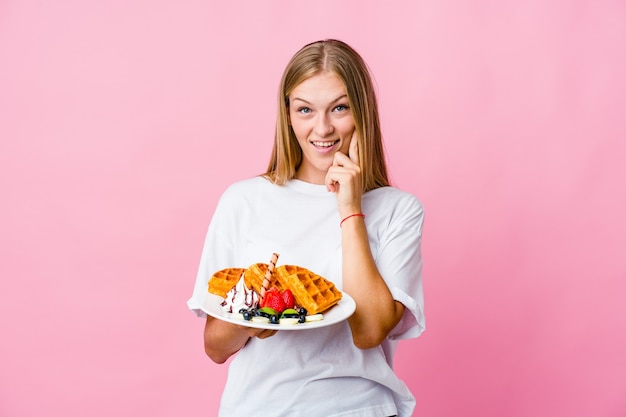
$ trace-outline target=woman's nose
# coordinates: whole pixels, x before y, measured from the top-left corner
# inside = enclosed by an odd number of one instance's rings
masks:
[[[315,134],[321,137],[325,137],[332,133],[334,129],[330,120],[328,116],[324,114],[319,114],[315,126]]]

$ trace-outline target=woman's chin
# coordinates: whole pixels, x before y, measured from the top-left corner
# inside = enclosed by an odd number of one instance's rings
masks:
[[[329,169],[333,163],[325,165],[317,166],[314,168],[305,169],[301,169],[296,172],[295,178],[302,181],[311,183],[316,184],[325,184],[326,175]]]

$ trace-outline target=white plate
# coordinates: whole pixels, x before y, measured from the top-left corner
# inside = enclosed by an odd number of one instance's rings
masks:
[[[356,306],[355,301],[348,295],[344,292],[342,292],[343,297],[337,304],[327,311],[323,313],[323,319],[319,321],[315,321],[293,324],[282,324],[258,323],[244,320],[240,314],[236,313],[230,313],[223,311],[221,304],[224,299],[217,295],[208,293],[204,305],[201,309],[207,314],[218,319],[235,324],[252,328],[276,330],[304,330],[318,328],[332,325],[347,319],[354,313]]]

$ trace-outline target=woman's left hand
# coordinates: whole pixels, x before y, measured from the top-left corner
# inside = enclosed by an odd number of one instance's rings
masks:
[[[361,212],[361,204],[362,190],[359,159],[357,133],[356,128],[351,138],[348,156],[341,152],[335,152],[333,163],[326,174],[325,183],[328,190],[335,193],[337,197],[339,213],[342,218],[348,215]]]

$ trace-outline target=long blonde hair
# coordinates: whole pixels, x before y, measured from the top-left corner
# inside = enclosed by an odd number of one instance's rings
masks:
[[[283,185],[289,180],[294,178],[296,172],[302,161],[302,152],[289,121],[289,94],[303,81],[323,71],[333,72],[342,80],[346,88],[350,107],[358,136],[359,161],[364,192],[380,187],[389,185],[380,127],[377,102],[373,84],[367,65],[359,54],[347,44],[339,40],[329,39],[308,44],[298,51],[292,58],[283,73],[279,90],[275,139],[270,161],[265,176],[276,184]]]

